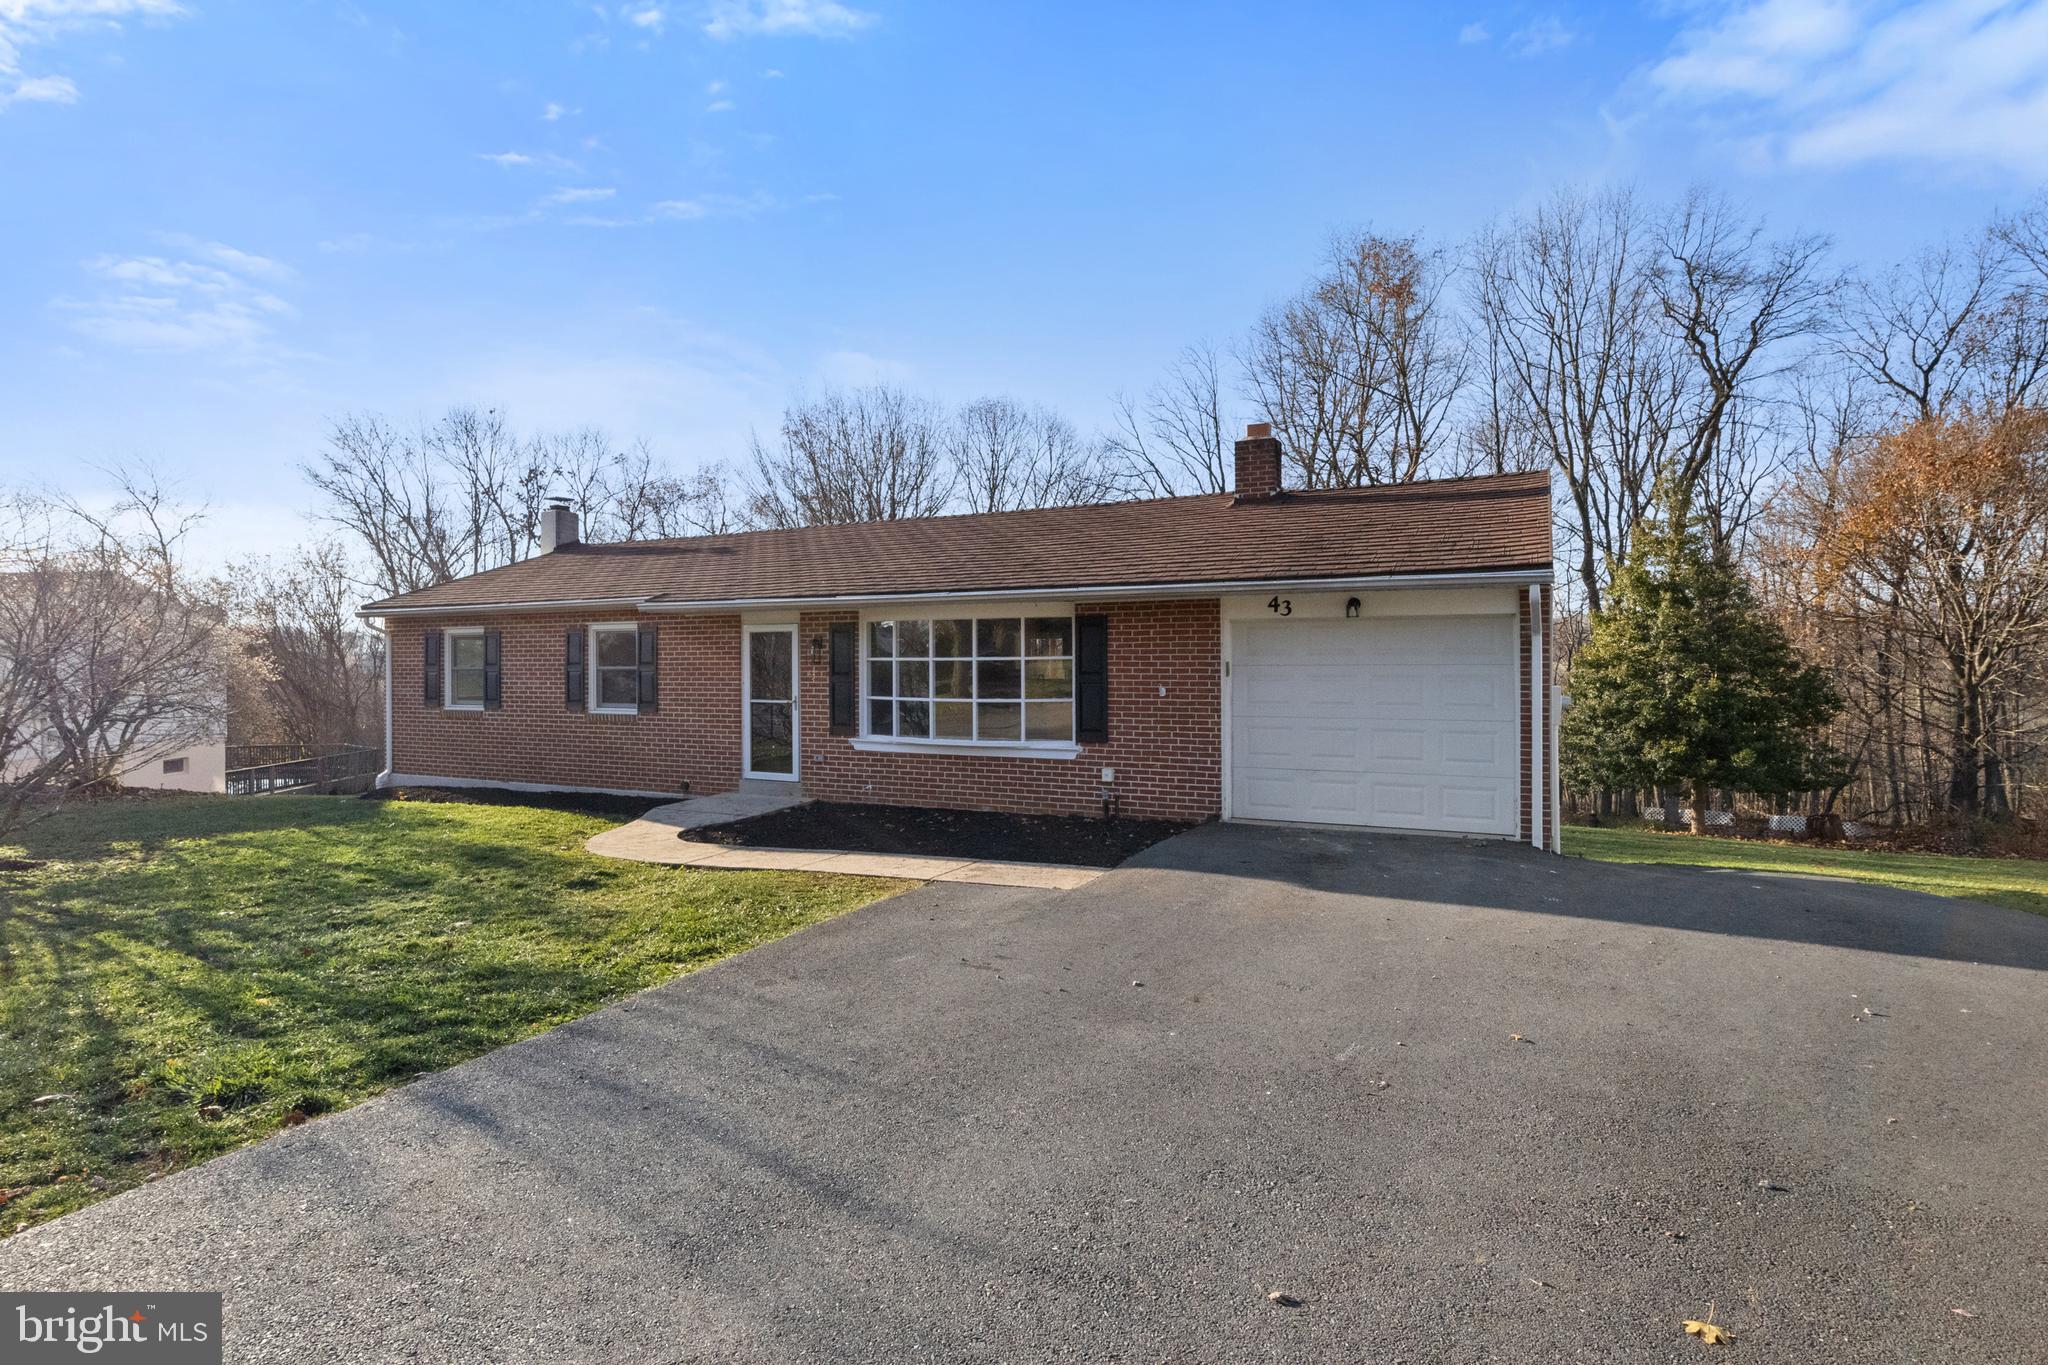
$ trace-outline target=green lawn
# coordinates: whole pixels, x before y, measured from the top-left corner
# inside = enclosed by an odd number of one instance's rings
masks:
[[[683,870],[599,859],[582,851],[582,840],[616,820],[529,807],[285,797],[122,802],[71,812],[31,828],[7,854],[49,860],[31,872],[0,872],[0,1234],[14,1231],[117,1191],[587,1013],[604,1003],[873,900],[900,883],[796,874]]]
[[[1920,892],[1979,900],[2048,916],[2048,862],[1816,847],[1644,830],[1566,826],[1563,843],[1566,854],[1610,862],[1735,868],[1763,872],[1811,873],[1870,882]]]

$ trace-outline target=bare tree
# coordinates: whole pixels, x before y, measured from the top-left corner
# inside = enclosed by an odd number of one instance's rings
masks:
[[[1096,449],[1085,443],[1068,419],[1043,406],[1028,407],[1009,398],[986,397],[967,404],[954,415],[948,438],[959,503],[970,513],[1098,503],[1114,497],[1115,487]]]
[[[1837,328],[1838,348],[1862,375],[1891,394],[1911,421],[1946,413],[1970,395],[1974,340],[1981,335],[1986,315],[1996,309],[2007,288],[2012,258],[1994,233],[1966,245],[1947,244],[1922,251],[1911,261],[1870,280],[1853,281],[1844,291]]]
[[[1118,394],[1115,430],[1103,439],[1103,455],[1119,486],[1130,497],[1161,497],[1230,491],[1234,476],[1234,425],[1226,420],[1218,353],[1206,342],[1186,347],[1162,379],[1139,400]]]
[[[799,402],[786,409],[776,444],[755,440],[746,518],[754,525],[773,527],[855,523],[936,515],[944,510],[954,490],[947,457],[945,419],[939,406],[890,386],[880,385],[851,391],[829,390],[817,399]]]
[[[218,636],[220,613],[186,574],[181,550],[199,514],[182,510],[151,477],[121,474],[121,493],[107,510],[40,496],[17,496],[10,504],[0,577],[0,833],[20,822],[33,803],[50,810],[70,792],[117,783],[121,773],[225,732],[225,697]]]
[[[371,744],[381,741],[381,636],[364,628],[355,615],[360,577],[339,540],[326,540],[303,548],[286,558],[249,560],[230,570],[227,593],[235,641],[242,663],[230,701],[242,724],[233,727],[239,743],[271,742],[311,749],[343,744]]]
[[[1512,438],[1529,454],[1552,465],[1563,484],[1568,505],[1561,520],[1587,610],[1598,612],[1609,565],[1625,558],[1630,531],[1645,513],[1658,471],[1670,452],[1689,379],[1683,356],[1660,324],[1650,222],[1626,189],[1593,196],[1564,189],[1527,215],[1481,233],[1471,248],[1471,300],[1485,344],[1492,401],[1498,408],[1489,442],[1501,451]]]
[[[538,552],[541,511],[550,496],[568,496],[585,518],[585,539],[598,540],[697,534],[729,529],[735,519],[727,500],[731,476],[718,465],[681,477],[660,466],[644,442],[622,448],[594,425],[521,437],[499,408],[458,407],[410,432],[374,414],[351,415],[332,424],[325,450],[301,468],[324,499],[324,517],[360,543],[375,586],[385,593],[406,592],[529,557]]]
[[[1661,258],[1656,275],[1659,310],[1694,365],[1696,377],[1682,435],[1661,473],[1674,508],[1704,513],[1717,549],[1725,550],[1733,533],[1724,508],[1710,501],[1701,507],[1700,493],[1716,476],[1716,464],[1737,455],[1729,440],[1742,401],[1801,358],[1800,350],[1787,344],[1821,331],[1840,285],[1824,268],[1829,241],[1811,234],[1767,242],[1762,224],[1743,219],[1723,197],[1695,190],[1672,213],[1660,233]]]
[[[1444,298],[1453,267],[1447,254],[1414,238],[1387,238],[1362,232],[1334,240],[1324,266],[1300,294],[1267,312],[1256,324],[1241,356],[1247,392],[1272,422],[1303,487],[1341,487],[1410,481],[1427,473],[1450,442],[1452,412],[1470,370],[1466,341]]]
[[[325,500],[325,518],[354,534],[373,561],[376,585],[387,594],[416,591],[472,571],[462,547],[473,540],[444,486],[444,479],[424,441],[413,440],[376,414],[351,414],[331,424],[325,450],[301,468],[304,475]]]

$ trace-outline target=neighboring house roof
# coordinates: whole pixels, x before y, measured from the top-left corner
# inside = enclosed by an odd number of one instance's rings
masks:
[[[1285,493],[1270,499],[1238,501],[1228,494],[606,544],[580,542],[528,560],[367,605],[365,613],[619,601],[656,606],[886,597],[927,593],[1025,593],[1107,588],[1548,571],[1552,557],[1549,476],[1536,472],[1341,490]]]

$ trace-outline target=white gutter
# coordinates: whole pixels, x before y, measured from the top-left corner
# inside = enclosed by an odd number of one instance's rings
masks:
[[[1330,578],[1218,580],[1082,586],[1028,585],[988,589],[785,597],[738,598],[685,601],[643,599],[638,610],[648,613],[723,611],[764,608],[840,607],[879,603],[942,601],[995,601],[1022,598],[1073,600],[1113,598],[1214,595],[1243,591],[1344,591],[1484,584],[1537,584],[1551,581],[1551,569],[1533,569]]]
[[[1536,582],[1527,586],[1531,626],[1531,659],[1529,684],[1531,753],[1529,774],[1532,797],[1531,844],[1539,850],[1545,849],[1545,790],[1549,769],[1545,758],[1546,734],[1543,680],[1544,622],[1542,612],[1542,586]]]
[[[1343,591],[1465,585],[1546,583],[1553,577],[1548,567],[1511,570],[1378,575],[1358,577],[1216,580],[1076,586],[1030,585],[986,589],[771,597],[662,600],[646,596],[569,599],[539,599],[502,603],[445,604],[358,610],[358,617],[416,616],[557,609],[633,607],[644,613],[715,612],[770,608],[828,608],[880,603],[940,601],[994,601],[1028,598],[1082,600],[1086,599],[1208,595],[1244,591]]]
[[[578,599],[543,599],[502,603],[459,604],[359,609],[356,615],[363,619],[418,615],[444,615],[483,612],[519,611],[564,608],[607,608],[639,605],[651,600],[644,596]]]

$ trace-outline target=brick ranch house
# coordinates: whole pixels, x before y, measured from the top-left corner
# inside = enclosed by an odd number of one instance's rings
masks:
[[[573,510],[551,506],[535,558],[365,606],[387,631],[387,784],[449,784],[674,796],[723,792],[745,781],[795,782],[812,799],[1045,813],[1301,822],[1507,837],[1555,848],[1555,728],[1549,674],[1552,554],[1548,476],[1517,474],[1336,491],[1283,491],[1280,442],[1258,424],[1236,448],[1236,494],[612,544],[581,544]]]

